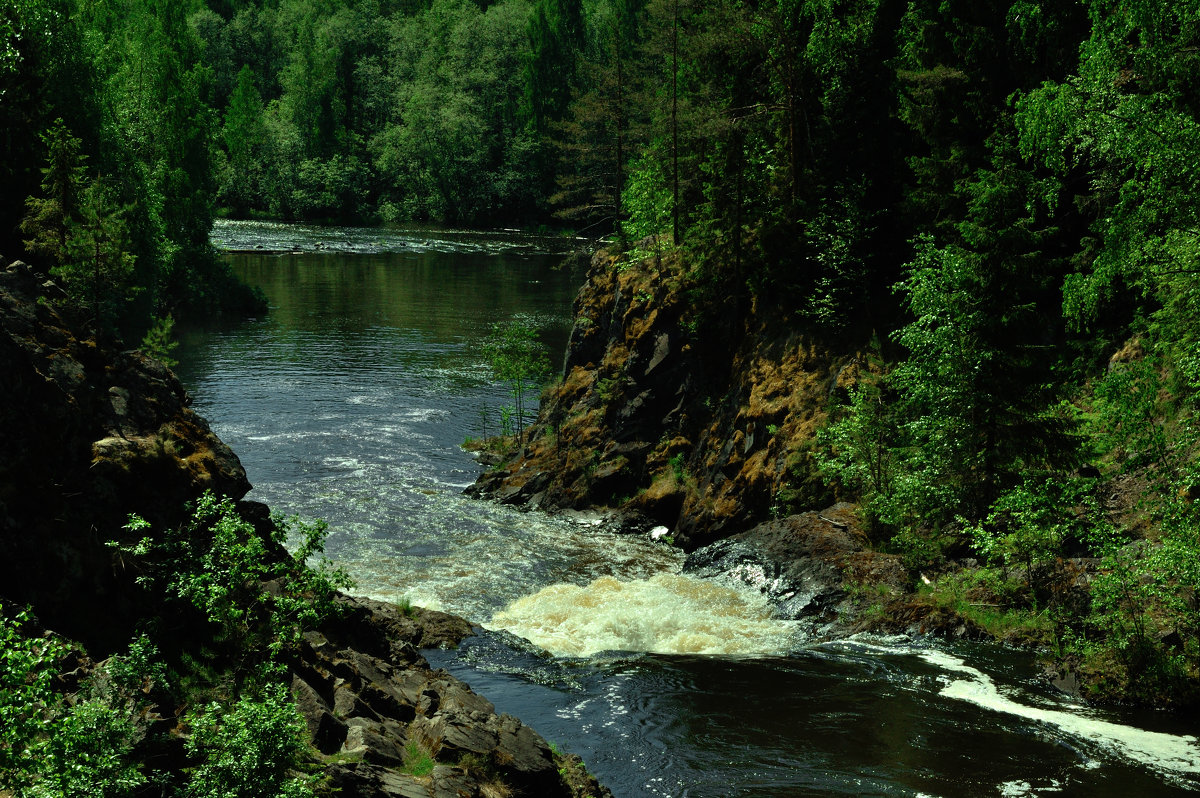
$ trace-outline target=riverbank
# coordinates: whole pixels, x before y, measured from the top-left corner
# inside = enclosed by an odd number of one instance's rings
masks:
[[[1024,560],[998,547],[990,558],[976,550],[966,527],[910,532],[877,522],[828,471],[829,445],[820,436],[862,386],[875,382],[885,365],[847,339],[832,345],[805,334],[780,309],[754,300],[718,299],[700,285],[681,253],[650,238],[627,251],[598,251],[575,303],[576,316],[561,374],[545,391],[538,419],[522,441],[493,442],[479,457],[489,466],[467,493],[548,512],[589,509],[609,512],[618,528],[668,541],[689,553],[686,572],[740,582],[768,595],[779,618],[807,618],[815,640],[867,631],[995,640],[1032,649],[1056,686],[1092,701],[1144,703],[1185,709],[1197,701],[1198,676],[1185,640],[1167,630],[1133,654],[1112,642],[1121,613],[1153,611],[1113,600],[1125,562],[1151,554],[1162,510],[1153,506],[1152,486],[1118,472],[1105,479],[1094,466],[1056,479],[1065,487],[1058,507],[1032,521],[1032,532],[1054,541],[1054,547]],[[1111,529],[1104,549],[1088,523]],[[1162,670],[1150,686],[1145,673]]]
[[[478,347],[493,320],[516,315],[555,335],[545,343],[562,358],[578,281],[559,285],[553,259],[331,255],[229,258],[237,274],[272,298],[272,315],[182,342],[179,372],[199,411],[238,453],[255,486],[252,496],[305,518],[331,521],[326,553],[355,576],[360,591],[377,599],[434,607],[478,621],[486,628],[454,650],[421,652],[433,666],[445,669],[550,740],[583,756],[590,770],[618,796],[704,795],[785,798],[809,794],[994,794],[1028,781],[1034,794],[1058,784],[1064,792],[1089,792],[1118,785],[1138,795],[1174,795],[1176,765],[1131,760],[1107,732],[1095,738],[1040,721],[1039,709],[1053,709],[1079,729],[1098,717],[1136,732],[1191,733],[1184,719],[1087,709],[1042,683],[1028,653],[982,642],[869,636],[814,644],[803,632],[808,622],[776,620],[757,592],[679,573],[687,556],[661,539],[619,533],[592,513],[533,513],[460,495],[480,469],[459,449],[464,437],[477,435],[478,409],[511,401],[504,387],[491,384]],[[941,692],[965,676],[957,667],[977,668],[1009,702],[1003,712]],[[925,658],[937,651],[950,657],[935,664]],[[521,304],[508,301],[514,290],[526,291]],[[972,675],[967,696],[985,679]]]
[[[254,768],[280,768],[269,778],[288,779],[317,795],[408,796],[536,794],[570,796],[607,794],[572,756],[553,750],[543,738],[450,676],[431,669],[418,649],[457,644],[473,627],[459,618],[331,593],[338,580],[309,570],[281,548],[282,528],[265,505],[241,500],[251,487],[237,457],[190,407],[190,398],[169,369],[137,352],[112,352],[77,334],[45,299],[55,287],[20,261],[0,270],[0,371],[3,375],[0,554],[4,632],[15,651],[29,651],[28,673],[14,677],[47,690],[5,710],[31,721],[28,738],[5,740],[30,751],[0,783],[17,788],[65,776],[55,769],[59,749],[67,751],[80,778],[113,778],[130,787],[149,782],[183,785],[188,778],[237,778],[227,758],[266,744]],[[72,737],[84,710],[115,731]],[[293,727],[301,734],[294,762],[283,744]],[[300,713],[277,702],[277,687],[287,688]],[[203,496],[213,510],[192,515],[186,507]],[[223,727],[243,737],[232,744]],[[320,546],[321,532],[306,544]],[[51,728],[36,720],[56,718]]]

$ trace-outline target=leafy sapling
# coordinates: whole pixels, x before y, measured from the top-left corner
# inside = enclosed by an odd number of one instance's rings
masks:
[[[507,434],[514,431],[519,441],[523,434],[530,408],[527,406],[530,393],[536,391],[549,370],[549,360],[544,347],[537,339],[537,330],[528,323],[516,319],[506,322],[496,323],[482,349],[495,377],[506,384],[515,402],[515,407],[502,409],[502,426]],[[515,429],[510,429],[510,420],[515,423]]]

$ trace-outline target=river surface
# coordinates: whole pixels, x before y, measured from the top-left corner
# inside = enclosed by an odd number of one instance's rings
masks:
[[[1083,707],[1042,684],[1028,654],[982,645],[958,646],[902,638],[813,643],[796,624],[775,620],[759,598],[731,586],[682,576],[680,554],[659,541],[608,534],[597,518],[526,513],[461,496],[480,469],[461,445],[467,437],[496,432],[508,392],[492,381],[480,348],[494,322],[517,318],[535,326],[556,363],[561,358],[580,275],[554,269],[571,242],[510,233],[357,229],[223,222],[213,234],[240,276],[265,291],[272,310],[265,318],[185,334],[178,369],[199,410],[241,457],[258,499],[285,514],[328,520],[327,555],[351,572],[362,594],[456,611],[487,629],[456,652],[428,652],[428,657],[565,749],[578,753],[618,798],[844,795],[947,796],[1167,796],[1200,791],[1200,722],[1151,713],[1105,713]]]

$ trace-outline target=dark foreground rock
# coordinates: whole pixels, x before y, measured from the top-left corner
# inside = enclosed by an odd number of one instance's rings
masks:
[[[342,619],[319,632],[308,632],[293,671],[292,688],[317,748],[325,759],[329,787],[334,794],[384,798],[388,796],[431,798],[470,796],[604,796],[610,793],[562,756],[556,756],[542,737],[510,715],[498,715],[490,702],[444,671],[431,669],[417,649],[425,642],[455,643],[471,630],[469,624],[455,616],[421,611],[411,616],[394,606],[364,599],[344,598]],[[416,765],[425,756],[426,768]]]
[[[32,607],[41,625],[85,646],[62,669],[62,692],[73,693],[98,661],[125,647],[141,623],[156,618],[155,598],[134,587],[136,577],[106,545],[135,512],[157,529],[176,528],[186,520],[188,503],[207,491],[239,501],[251,488],[238,458],[191,408],[184,388],[167,367],[134,351],[114,352],[76,334],[45,298],[57,289],[23,263],[0,269],[0,607]],[[432,670],[417,649],[454,646],[473,631],[469,622],[448,614],[422,610],[408,611],[378,601],[341,597],[341,617],[308,634],[290,662],[290,688],[311,732],[314,758],[323,771],[322,794],[341,796],[405,796],[409,798],[608,795],[568,757],[553,754],[540,736],[443,671]],[[162,771],[178,773],[188,765],[181,738],[172,734],[165,745],[170,761],[156,764]],[[238,501],[238,513],[260,528],[269,522],[269,508],[255,502]],[[172,707],[163,707],[161,722],[171,724]]]

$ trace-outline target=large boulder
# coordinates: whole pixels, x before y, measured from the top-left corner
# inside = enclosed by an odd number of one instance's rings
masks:
[[[135,351],[112,351],[78,335],[44,298],[54,287],[41,281],[27,265],[17,262],[0,271],[0,595],[10,603],[35,604],[45,623],[101,652],[127,641],[137,610],[106,544],[134,512],[162,528],[180,523],[185,503],[207,490],[239,500],[251,488],[238,458],[191,408],[184,388],[169,369]]]

